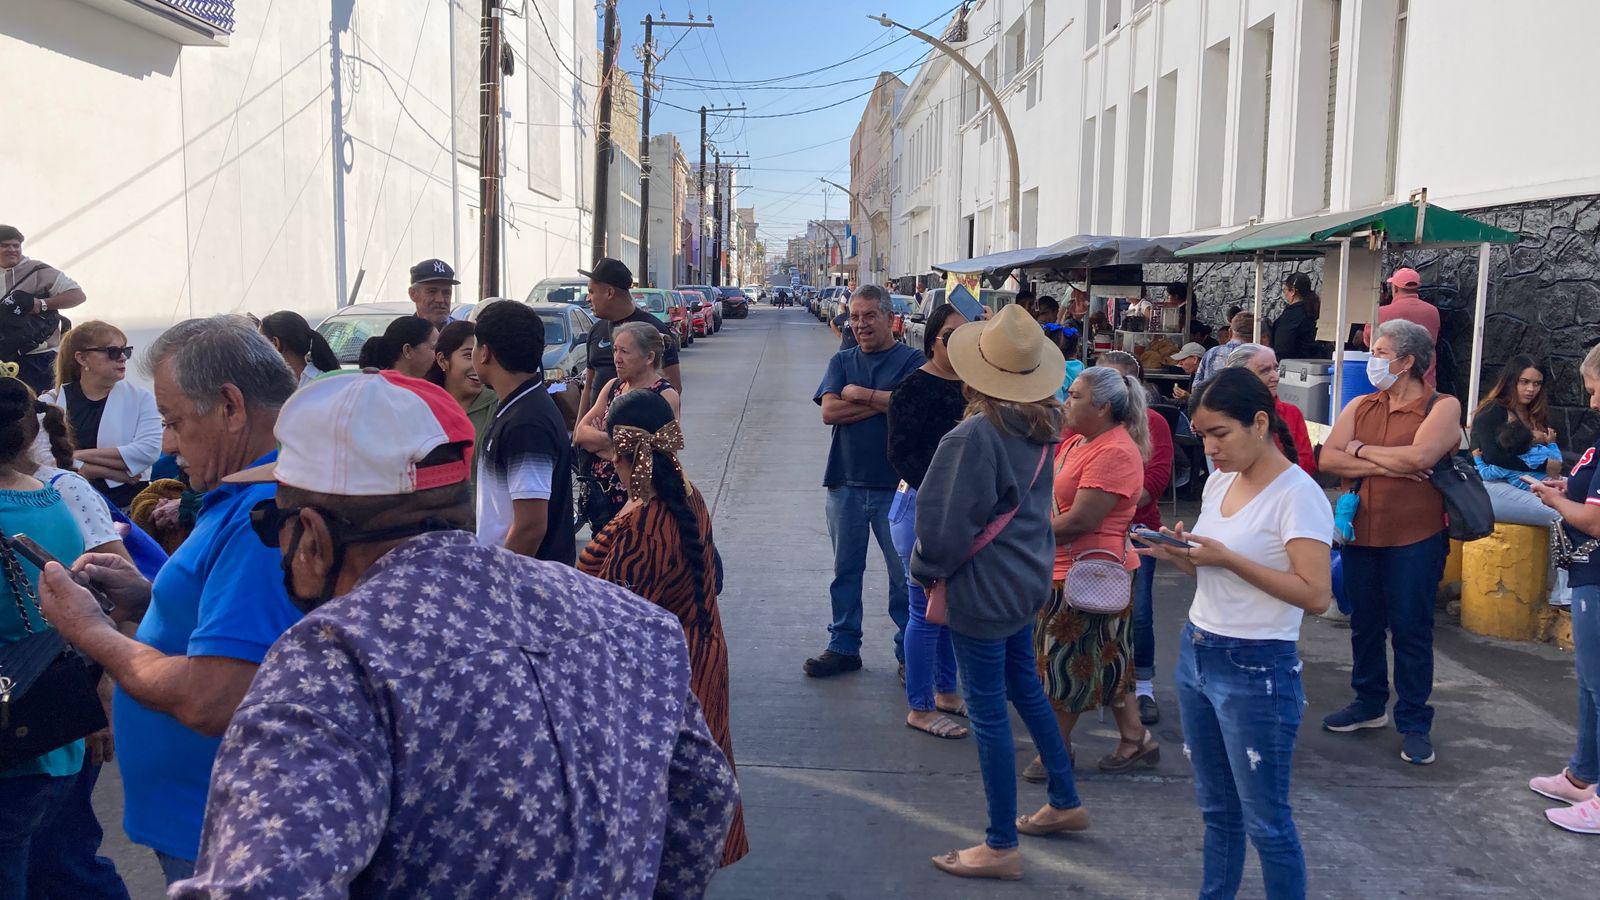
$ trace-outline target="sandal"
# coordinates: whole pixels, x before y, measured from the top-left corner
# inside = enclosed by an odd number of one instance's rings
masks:
[[[1160,745],[1154,739],[1150,732],[1146,731],[1136,746],[1136,752],[1129,756],[1122,756],[1114,751],[1101,759],[1098,764],[1099,770],[1106,773],[1119,774],[1129,772],[1137,768],[1154,768],[1160,761]],[[1132,743],[1122,740],[1118,746]]]
[[[908,720],[906,723],[907,727],[942,739],[953,740],[967,737],[970,732],[968,728],[945,715],[940,715],[925,726],[916,725]]]
[[[1069,816],[1050,824],[1037,824],[1033,822],[1033,814],[1027,814],[1017,817],[1016,826],[1019,833],[1034,836],[1043,836],[1061,833],[1086,831],[1090,825],[1085,807],[1080,806],[1069,810],[1060,810]]]
[[[931,857],[932,863],[942,871],[959,877],[974,878],[985,878],[1005,880],[1020,880],[1022,876],[1022,861],[1021,854],[1015,854],[1002,862],[975,866],[962,863],[959,857],[959,851],[953,850],[942,856]]]
[[[935,707],[939,712],[968,719],[968,710],[964,703],[960,704],[955,707],[938,706],[936,702]]]
[[[1040,757],[1036,756],[1024,769],[1021,777],[1027,782],[1037,784],[1044,784],[1048,782],[1048,772],[1045,768]],[[1069,746],[1069,762],[1075,769],[1075,750]]]

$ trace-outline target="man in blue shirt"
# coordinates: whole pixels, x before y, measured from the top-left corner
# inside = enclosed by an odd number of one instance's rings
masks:
[[[903,661],[903,636],[908,614],[904,568],[890,536],[889,510],[900,478],[887,459],[887,412],[892,392],[908,374],[925,364],[923,353],[894,340],[891,330],[893,312],[887,292],[875,284],[858,290],[850,301],[849,322],[858,345],[834,354],[813,400],[821,406],[823,423],[834,427],[824,478],[828,491],[827,514],[834,555],[834,575],[830,588],[832,608],[829,645],[822,655],[805,660],[804,672],[811,677],[826,677],[861,669],[862,589],[869,533],[878,543],[889,573],[889,614],[898,627],[895,637],[896,658]]]
[[[278,552],[261,544],[250,528],[250,508],[273,495],[272,485],[223,485],[223,477],[276,457],[273,430],[279,409],[296,388],[295,380],[273,346],[244,317],[222,316],[181,322],[158,337],[142,362],[152,376],[167,449],[176,452],[194,490],[205,493],[195,527],[151,585],[123,556],[88,553],[74,566],[114,599],[116,620],[140,622],[134,640],[125,636],[83,595],[44,591],[41,600],[63,637],[105,667],[117,684],[113,713],[125,793],[124,828],[131,840],[153,848],[169,884],[193,873],[212,766],[222,735],[272,643],[300,617],[283,588]]]

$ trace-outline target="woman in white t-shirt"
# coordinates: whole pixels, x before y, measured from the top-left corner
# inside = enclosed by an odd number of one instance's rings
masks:
[[[1288,800],[1292,754],[1305,700],[1296,643],[1304,611],[1319,615],[1331,604],[1330,546],[1335,523],[1324,491],[1294,462],[1294,448],[1265,385],[1245,369],[1224,369],[1199,389],[1191,407],[1192,426],[1218,468],[1205,487],[1201,513],[1190,532],[1181,524],[1164,532],[1191,545],[1186,548],[1153,544],[1137,552],[1171,562],[1196,576],[1197,588],[1184,631],[1176,679],[1182,722],[1205,828],[1202,898],[1231,898],[1237,893],[1243,873],[1246,834],[1258,849],[1267,898],[1303,898],[1306,894],[1306,866]],[[1281,436],[1282,452],[1272,438]]]

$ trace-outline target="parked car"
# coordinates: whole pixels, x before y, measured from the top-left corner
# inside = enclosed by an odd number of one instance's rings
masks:
[[[634,288],[631,293],[636,306],[652,314],[661,322],[669,327],[681,346],[688,346],[686,323],[687,319],[687,309],[675,292],[657,288]]]
[[[528,303],[539,315],[544,326],[544,352],[543,357],[544,379],[549,382],[563,381],[583,374],[588,366],[588,335],[596,320],[579,304],[568,302]],[[493,300],[475,305],[471,318],[474,322],[485,307],[494,302],[515,302],[507,300]]]
[[[712,286],[704,285],[679,286],[686,287],[702,292],[706,297],[712,308],[714,331],[720,331],[725,313],[722,295],[718,289]]]
[[[724,313],[728,318],[743,319],[748,317],[750,300],[740,288],[731,286],[725,286],[717,288],[722,299],[724,307]]]
[[[690,295],[689,308],[689,319],[692,333],[698,336],[708,336],[714,331],[713,310],[712,304],[698,292],[685,292]]]
[[[689,309],[689,297],[682,292],[674,290],[666,291],[670,305],[670,314],[674,332],[679,342],[679,347],[687,347],[693,344],[694,337]]]
[[[905,342],[906,338],[905,325],[914,308],[915,302],[915,297],[911,295],[899,294],[891,294],[890,298],[894,313],[892,324],[892,333],[897,340]]]
[[[577,304],[591,309],[588,294],[588,279],[577,277],[565,277],[563,278],[549,278],[539,281],[530,292],[525,302],[529,304],[556,303],[568,303]]]
[[[357,362],[362,345],[372,336],[382,334],[394,320],[402,316],[415,314],[415,305],[409,300],[399,301],[379,301],[353,304],[337,311],[322,321],[316,328],[328,342],[342,365],[352,366]],[[449,316],[451,320],[465,320],[478,304],[463,303],[454,305]]]

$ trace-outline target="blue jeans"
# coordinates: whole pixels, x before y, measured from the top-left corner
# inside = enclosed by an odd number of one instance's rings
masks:
[[[1152,680],[1155,672],[1155,638],[1153,618],[1153,585],[1157,560],[1151,557],[1143,557],[1136,575],[1131,617],[1134,676],[1137,680]]]
[[[29,895],[29,861],[33,838],[43,831],[57,813],[76,780],[76,776],[53,776],[41,774],[0,778],[0,900],[25,900]]]
[[[1205,826],[1201,898],[1233,898],[1239,890],[1246,856],[1245,836],[1254,844],[1261,862],[1266,896],[1272,900],[1306,897],[1306,868],[1289,801],[1293,749],[1305,702],[1296,644],[1290,641],[1237,639],[1212,634],[1185,623],[1176,681],[1186,752],[1192,764],[1198,803]]]
[[[33,839],[30,850],[29,881],[34,896],[75,898],[81,900],[104,898],[111,900],[128,900],[129,894],[112,860],[98,853],[104,834],[92,805],[92,796],[102,766],[86,761],[58,808],[55,816]]]
[[[1394,684],[1394,722],[1399,733],[1429,734],[1434,712],[1428,703],[1433,683],[1433,640],[1435,599],[1448,551],[1447,535],[1443,531],[1422,541],[1398,547],[1367,547],[1347,545],[1342,549],[1344,591],[1351,605],[1352,683],[1357,702],[1370,719],[1382,715],[1388,706],[1389,685],[1386,643],[1392,639],[1395,661]]]
[[[1600,782],[1600,586],[1581,586],[1572,589],[1571,619],[1575,652],[1575,664],[1578,686],[1578,728],[1577,747],[1567,767],[1574,777],[1591,784]]]
[[[1068,810],[1082,805],[1075,789],[1072,764],[1056,719],[1042,688],[1033,650],[1033,627],[1030,623],[1006,639],[980,640],[951,631],[952,643],[959,663],[961,685],[978,751],[989,820],[985,842],[993,849],[1011,849],[1018,845],[1015,746],[1006,702],[1010,700],[1030,734],[1049,775],[1048,796],[1051,807]]]
[[[888,512],[895,495],[895,490],[842,486],[828,489],[827,520],[834,553],[834,576],[830,587],[832,619],[828,649],[844,655],[859,655],[862,639],[862,591],[869,535],[876,539],[889,573],[889,615],[896,625],[895,654],[897,660],[903,660],[904,630],[908,621],[905,568],[893,544]]]
[[[891,510],[891,529],[895,549],[904,562],[909,617],[904,632],[905,691],[910,710],[931,711],[936,709],[935,693],[955,693],[957,685],[957,666],[948,627],[927,623],[926,618],[927,598],[924,590],[910,575],[909,563],[915,544],[915,489],[908,488],[897,496]]]

